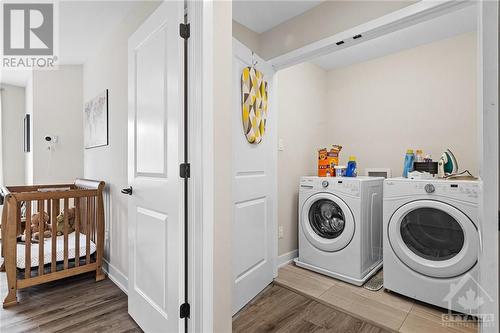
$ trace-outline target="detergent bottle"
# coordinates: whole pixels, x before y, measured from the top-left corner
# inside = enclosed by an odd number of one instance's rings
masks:
[[[404,162],[403,172],[402,176],[405,178],[408,178],[408,173],[412,171],[413,171],[413,165],[415,158],[415,157],[414,153],[412,149],[408,149],[406,153],[405,159]]]
[[[357,175],[357,168],[356,157],[354,156],[350,156],[349,159],[347,166],[346,173],[345,177],[356,177]]]

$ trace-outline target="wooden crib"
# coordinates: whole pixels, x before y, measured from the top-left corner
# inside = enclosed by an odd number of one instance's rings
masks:
[[[72,184],[0,187],[1,194],[3,198],[3,208],[1,225],[2,237],[2,255],[4,262],[0,268],[7,273],[8,293],[3,303],[4,307],[17,304],[17,290],[52,281],[92,271],[96,271],[96,282],[105,279],[102,268],[104,245],[104,217],[103,196],[104,182],[82,179],[78,179]],[[38,241],[32,237],[32,226],[38,229]],[[42,238],[45,231],[48,238]],[[40,213],[35,220],[36,213]],[[21,239],[21,234],[24,241],[24,245]]]

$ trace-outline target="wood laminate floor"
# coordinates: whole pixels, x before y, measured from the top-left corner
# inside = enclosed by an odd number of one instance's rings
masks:
[[[30,332],[69,332],[73,333],[82,332],[142,332],[136,324],[127,313],[127,297],[113,282],[108,279],[95,283],[94,274],[90,273],[53,282],[18,291],[18,305],[6,309],[0,308],[0,332],[5,333]],[[5,273],[0,273],[0,281],[1,301],[5,297],[7,288]]]
[[[271,285],[259,295],[249,304],[240,311],[233,319],[233,332],[242,333],[263,333],[268,332],[295,333],[306,333],[310,332],[323,333],[329,332],[336,333],[389,333],[387,331],[328,306],[302,295],[277,285]]]
[[[442,315],[447,313],[445,310],[428,305],[382,289],[375,292],[359,287],[298,267],[292,263],[281,268],[274,283],[310,297],[319,302],[333,307],[355,317],[395,332],[408,333],[476,333],[479,325],[473,320],[465,322],[443,322]]]
[[[442,310],[384,291],[373,292],[291,265],[280,268],[279,274],[273,285],[264,291],[233,318],[233,332],[292,332],[385,333],[391,331],[407,333],[477,333],[477,326],[473,321],[469,326],[457,325],[450,327],[443,326],[441,319]],[[53,282],[19,291],[18,295],[19,305],[5,309],[0,307],[0,333],[32,332],[142,332],[127,313],[127,296],[109,279],[97,283],[91,273]],[[5,273],[0,273],[0,292],[2,300],[6,293],[7,286]]]

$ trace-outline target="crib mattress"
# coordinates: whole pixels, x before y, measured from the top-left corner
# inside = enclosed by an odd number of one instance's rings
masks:
[[[58,262],[64,260],[64,235],[56,236],[56,259]],[[17,266],[20,270],[25,268],[25,243],[21,244],[17,244]],[[48,264],[51,263],[52,257],[52,238],[48,238],[44,240],[44,264]],[[74,259],[76,254],[75,241],[76,237],[74,232],[69,234],[68,235],[68,259]],[[37,267],[39,263],[39,244],[34,242],[31,246],[31,267]],[[85,257],[86,253],[86,234],[79,234],[80,242],[80,252],[79,250],[80,257]],[[96,250],[96,246],[94,242],[90,241],[90,253],[93,254]]]

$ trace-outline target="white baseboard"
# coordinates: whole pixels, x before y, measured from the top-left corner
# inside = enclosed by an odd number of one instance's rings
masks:
[[[277,269],[281,268],[281,267],[285,266],[291,262],[296,258],[298,257],[298,251],[297,249],[278,256],[277,263]]]
[[[105,271],[111,281],[121,289],[124,293],[128,295],[128,278],[119,270],[116,267],[111,264],[106,260],[104,260],[103,270]]]

